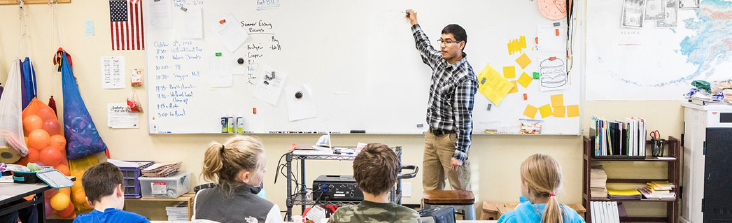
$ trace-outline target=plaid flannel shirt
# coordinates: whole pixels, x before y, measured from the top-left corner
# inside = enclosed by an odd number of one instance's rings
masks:
[[[463,52],[463,59],[451,65],[446,60],[442,58],[440,51],[433,48],[429,41],[427,36],[422,30],[418,23],[411,27],[416,44],[418,50],[424,63],[430,66],[433,71],[431,81],[427,113],[427,122],[431,128],[438,130],[455,131],[457,138],[456,146],[453,158],[463,161],[467,158],[467,154],[471,144],[471,135],[473,127],[472,118],[472,112],[474,105],[474,95],[476,94],[478,86],[477,78],[466,58],[466,54]]]

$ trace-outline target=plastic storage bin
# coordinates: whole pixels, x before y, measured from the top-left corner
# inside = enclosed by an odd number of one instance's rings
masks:
[[[142,193],[142,197],[163,198],[176,198],[190,191],[191,189],[191,172],[180,172],[174,176],[166,177],[139,177]]]
[[[140,198],[141,196],[140,182],[139,182],[138,178],[142,176],[140,171],[145,168],[154,164],[154,161],[124,161],[127,162],[138,163],[139,167],[119,167],[123,174],[124,186],[123,184],[124,194],[125,198]]]

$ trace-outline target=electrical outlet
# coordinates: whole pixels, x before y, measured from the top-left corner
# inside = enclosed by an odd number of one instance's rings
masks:
[[[411,183],[409,182],[402,182],[401,188],[402,190],[402,197],[411,197],[411,190],[412,192]]]

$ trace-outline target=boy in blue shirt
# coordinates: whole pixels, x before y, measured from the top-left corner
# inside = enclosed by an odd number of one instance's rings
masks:
[[[514,211],[510,211],[500,217],[497,223],[585,223],[585,221],[578,215],[576,211],[566,205],[559,203],[555,194],[557,190],[561,185],[562,178],[561,169],[557,161],[548,155],[542,154],[534,154],[528,158],[522,163],[520,171],[521,179],[521,189],[522,195],[520,198],[521,202]]]
[[[139,214],[128,212],[121,210],[124,206],[124,195],[122,189],[123,177],[122,173],[118,167],[108,162],[104,162],[90,168],[85,172],[82,178],[82,185],[86,193],[86,199],[94,209],[91,213],[78,216],[73,222],[76,223],[110,223],[114,222],[149,223],[149,220]]]

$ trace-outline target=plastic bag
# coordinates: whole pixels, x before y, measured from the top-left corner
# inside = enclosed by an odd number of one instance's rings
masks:
[[[33,98],[29,104],[23,111],[23,124],[28,142],[29,151],[29,155],[20,160],[18,164],[34,163],[43,166],[52,166],[66,176],[70,176],[69,162],[66,157],[66,141],[63,130],[53,109],[45,104],[37,98]],[[45,215],[54,214],[63,218],[68,218],[72,217],[69,207],[73,210],[74,206],[71,202],[71,192],[70,188],[57,189],[51,190],[44,193],[46,199],[46,205],[52,207]]]
[[[129,108],[127,112],[142,112],[143,110],[140,103],[138,99],[135,91],[131,91],[127,98],[127,104]]]
[[[3,95],[0,99],[0,147],[7,147],[16,150],[20,156],[27,156],[28,150],[23,136],[22,115],[22,101],[20,65],[18,60],[14,60],[8,73],[8,77]],[[20,159],[20,157],[16,157],[12,159]]]
[[[64,97],[63,104],[63,111],[65,135],[67,142],[67,156],[69,160],[76,159],[104,151],[107,147],[99,135],[98,131],[88,111],[82,98],[72,70],[67,58],[67,54],[64,51],[62,66],[62,84]]]
[[[107,158],[104,153],[98,153],[93,155],[84,157],[79,159],[69,160],[70,167],[70,171],[71,175],[76,177],[76,181],[75,185],[71,187],[71,201],[75,206],[77,210],[82,211],[92,210],[92,208],[87,204],[86,199],[85,192],[81,183],[82,182],[82,178],[86,170],[93,166],[103,162],[107,162]]]

